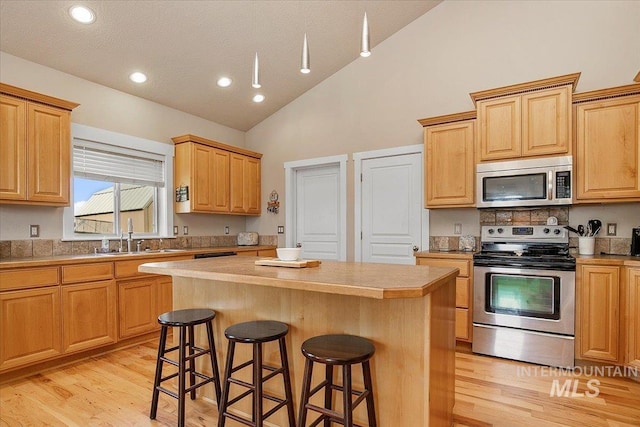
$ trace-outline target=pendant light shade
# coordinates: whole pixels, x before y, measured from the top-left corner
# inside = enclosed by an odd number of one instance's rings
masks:
[[[260,88],[261,86],[260,82],[259,81],[259,64],[258,55],[256,51],[254,62],[253,70],[252,87],[255,88]]]
[[[360,56],[367,57],[371,55],[370,46],[368,21],[366,12],[365,11],[363,22],[362,30],[361,45],[361,49]]]
[[[307,35],[305,32],[303,43],[300,72],[304,74],[306,74],[310,73],[310,59],[307,39]]]

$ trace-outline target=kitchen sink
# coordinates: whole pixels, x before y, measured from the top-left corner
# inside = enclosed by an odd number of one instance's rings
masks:
[[[148,250],[137,252],[116,252],[96,253],[95,256],[121,256],[130,255],[130,256],[150,254],[161,253],[168,253],[185,252],[185,249],[160,249],[156,250]]]

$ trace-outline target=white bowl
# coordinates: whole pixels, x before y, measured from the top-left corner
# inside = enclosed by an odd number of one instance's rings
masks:
[[[300,256],[302,249],[303,248],[276,248],[278,259],[285,261],[293,261],[297,260]]]

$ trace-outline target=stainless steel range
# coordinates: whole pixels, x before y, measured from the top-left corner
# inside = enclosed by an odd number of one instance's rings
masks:
[[[568,232],[561,226],[483,226],[481,232],[482,250],[474,256],[473,313],[473,352],[551,366],[574,367],[575,260],[568,252]]]

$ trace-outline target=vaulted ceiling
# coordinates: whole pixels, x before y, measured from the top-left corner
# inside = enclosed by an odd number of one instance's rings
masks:
[[[235,1],[174,1],[170,0],[86,1],[49,0],[45,1],[0,0],[0,50],[25,59],[240,130],[246,131],[354,60],[367,61],[359,56],[363,15],[367,12],[373,56],[378,44],[438,4],[441,0],[407,1],[396,0],[390,1]],[[98,16],[91,25],[76,24],[67,13],[74,3],[90,7]],[[311,61],[311,73],[306,75],[299,72],[303,35],[307,32]],[[250,87],[255,52],[259,54],[261,89]],[[127,78],[134,71],[142,71],[148,75],[147,83],[135,84]],[[223,75],[231,77],[234,83],[228,88],[217,87],[216,80]],[[252,102],[253,95],[259,92],[266,96],[265,101],[259,104]]]

